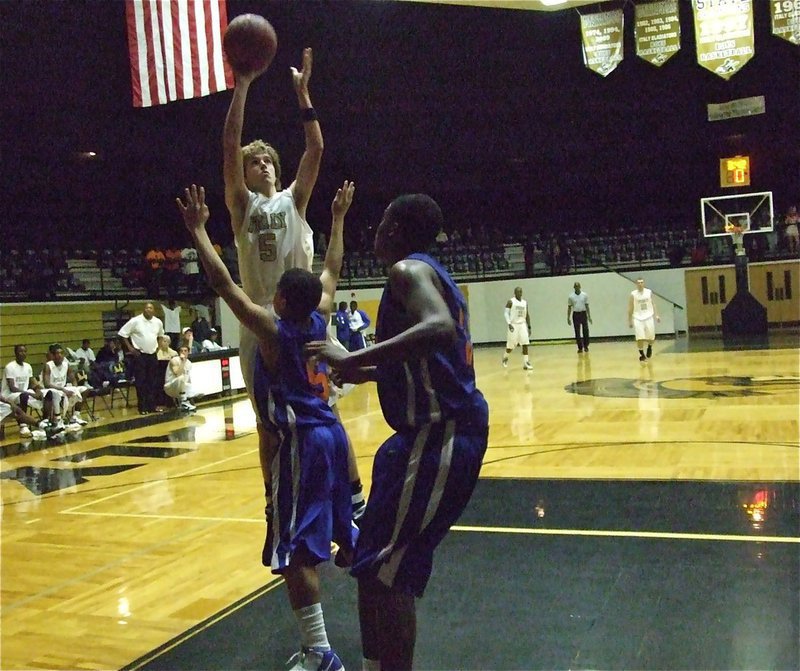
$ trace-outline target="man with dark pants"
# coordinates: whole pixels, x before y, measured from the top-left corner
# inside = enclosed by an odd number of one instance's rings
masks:
[[[589,329],[588,324],[592,322],[590,312],[588,295],[581,290],[581,286],[579,282],[574,282],[574,292],[570,294],[568,298],[567,321],[568,325],[573,324],[578,354],[589,351]]]
[[[155,308],[151,301],[144,304],[143,313],[130,319],[118,332],[124,344],[129,362],[133,369],[139,414],[147,414],[155,411],[163,381],[163,376],[159,374],[156,352],[158,348],[158,337],[165,335],[162,321],[154,316]]]

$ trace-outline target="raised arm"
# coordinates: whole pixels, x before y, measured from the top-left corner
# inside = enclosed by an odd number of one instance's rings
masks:
[[[324,261],[324,266],[320,278],[323,288],[322,296],[318,310],[328,317],[333,306],[336,288],[340,274],[343,257],[343,238],[344,218],[352,202],[355,188],[353,183],[345,180],[342,187],[338,189],[331,206],[332,220],[330,239]]]
[[[247,96],[251,83],[258,73],[249,73],[241,74],[237,73],[233,95],[226,118],[223,133],[223,172],[225,188],[225,202],[230,214],[232,227],[236,233],[243,222],[248,200],[248,190],[245,184],[241,145],[244,110]]]
[[[206,223],[210,215],[205,199],[204,188],[193,185],[185,190],[186,205],[177,197],[176,202],[181,212],[187,229],[192,236],[200,260],[205,270],[210,286],[227,304],[242,324],[253,332],[262,340],[271,340],[277,335],[277,328],[273,317],[269,312],[249,299],[243,290],[235,284],[228,270],[214,249],[206,229]]]
[[[307,206],[318,177],[324,147],[321,128],[311,102],[308,85],[312,70],[313,56],[311,47],[303,50],[302,63],[302,69],[291,68],[293,84],[296,93],[305,135],[305,150],[300,160],[295,180],[290,187],[292,191],[296,207],[301,216],[305,219]]]

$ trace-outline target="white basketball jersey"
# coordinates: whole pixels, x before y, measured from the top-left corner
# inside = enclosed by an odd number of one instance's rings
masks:
[[[515,296],[510,299],[511,303],[510,313],[511,312],[511,325],[520,324],[526,324],[527,305],[527,301],[523,299],[521,300],[517,300]]]
[[[50,370],[49,379],[51,385],[57,387],[62,387],[66,386],[69,367],[68,363],[66,359],[62,361],[61,366],[56,366],[53,361],[47,361],[46,364]]]
[[[271,199],[259,193],[250,192],[243,223],[235,237],[235,243],[238,249],[238,263],[243,289],[250,299],[262,305],[272,302],[278,280],[285,270],[291,268],[303,268],[311,271],[313,259],[313,233],[310,227],[297,211],[291,190],[287,189],[276,193]]]
[[[652,298],[652,293],[650,289],[644,288],[641,292],[637,289],[632,292],[633,302],[634,303],[633,318],[639,320],[644,320],[654,316],[655,313]]]

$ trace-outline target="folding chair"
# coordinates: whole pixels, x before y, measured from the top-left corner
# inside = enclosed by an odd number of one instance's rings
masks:
[[[107,386],[99,389],[95,388],[84,391],[83,396],[87,413],[92,421],[96,421],[97,418],[95,409],[97,397],[101,399],[111,417],[115,417],[112,409],[113,401],[113,387]],[[91,406],[88,404],[91,400]],[[109,396],[111,400],[109,402]]]

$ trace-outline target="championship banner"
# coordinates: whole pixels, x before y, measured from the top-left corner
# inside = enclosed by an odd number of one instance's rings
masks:
[[[744,66],[754,55],[753,9],[751,0],[693,0],[694,21],[698,64],[727,80]]]
[[[784,39],[796,45],[800,43],[800,0],[773,0],[770,2],[771,14],[772,34],[776,36]]]
[[[600,13],[581,15],[581,27],[583,58],[586,66],[591,70],[605,77],[616,68],[623,59],[623,12],[621,9]]]
[[[634,32],[637,56],[656,66],[661,66],[672,56],[679,51],[681,32],[678,10],[678,0],[662,0],[657,2],[635,5]]]

